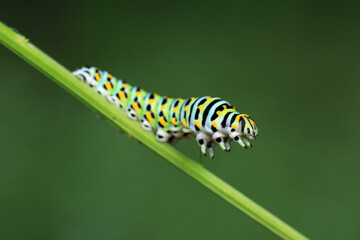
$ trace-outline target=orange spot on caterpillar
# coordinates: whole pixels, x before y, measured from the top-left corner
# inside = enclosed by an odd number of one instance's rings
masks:
[[[159,121],[159,123],[163,126],[165,126],[166,122],[165,122],[164,118],[160,118]]]
[[[119,92],[118,95],[121,100],[125,99],[126,97],[125,98],[125,93],[123,92]]]
[[[111,89],[112,87],[110,82],[106,82],[105,85],[104,85],[107,90]]]
[[[94,76],[96,81],[99,81],[100,80],[100,76],[99,73],[96,73],[95,76]]]
[[[185,120],[185,119],[182,120],[182,124],[185,128],[187,124]]]
[[[139,105],[137,103],[133,103],[132,105],[133,109],[137,112],[139,109]]]
[[[195,124],[200,130],[200,121],[196,120],[195,123]]]
[[[146,119],[149,121],[153,120],[152,119],[151,113],[149,112],[145,114]]]

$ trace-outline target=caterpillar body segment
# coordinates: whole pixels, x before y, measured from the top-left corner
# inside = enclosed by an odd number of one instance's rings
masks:
[[[229,103],[221,98],[208,96],[187,99],[177,98],[172,98],[145,91],[139,87],[133,86],[122,80],[116,78],[106,71],[102,71],[95,67],[91,67],[85,66],[73,72],[75,76],[84,82],[100,94],[107,98],[107,100],[125,111],[129,118],[140,122],[141,125],[144,130],[154,132],[158,141],[175,143],[178,139],[194,136],[200,146],[202,154],[214,157],[214,147],[218,144],[222,150],[230,152],[230,142],[233,140],[237,142],[244,148],[251,148],[252,146],[249,140],[255,140],[258,133],[258,128],[253,120],[246,114],[241,114]]]

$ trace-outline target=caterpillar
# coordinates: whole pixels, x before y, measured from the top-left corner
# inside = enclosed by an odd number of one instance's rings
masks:
[[[248,140],[255,140],[259,130],[256,124],[249,115],[240,113],[226,101],[220,98],[207,96],[187,99],[177,98],[171,98],[146,91],[139,87],[132,86],[125,81],[116,78],[107,71],[103,71],[96,67],[85,66],[74,71],[73,74],[100,94],[107,98],[107,100],[119,108],[124,110],[129,118],[140,122],[143,129],[147,131],[153,131],[158,141],[172,143],[181,138],[195,136],[196,140],[200,146],[202,154],[206,157],[208,153],[211,158],[214,158],[214,148],[217,144],[226,152],[230,152],[230,142],[233,140],[246,149],[253,147]]]

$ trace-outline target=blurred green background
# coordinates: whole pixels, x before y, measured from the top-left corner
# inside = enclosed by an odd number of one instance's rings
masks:
[[[44,51],[71,70],[86,64],[95,65],[148,90],[175,97],[186,97],[208,95],[223,97],[243,112],[250,113],[260,127],[260,134],[252,150],[247,151],[234,144],[231,153],[224,153],[217,147],[215,160],[206,159],[203,165],[311,239],[360,239],[360,191],[359,104],[360,24],[359,5],[354,2],[301,1],[223,2],[115,1],[85,1],[35,2],[19,0],[2,4],[0,11],[1,21],[18,30]],[[141,144],[126,137],[106,122],[101,120],[86,106],[1,45],[0,52],[1,86],[0,105],[0,239],[7,239],[277,239],[277,237],[187,176]],[[196,161],[199,157],[199,148],[193,139],[181,142],[176,146]]]

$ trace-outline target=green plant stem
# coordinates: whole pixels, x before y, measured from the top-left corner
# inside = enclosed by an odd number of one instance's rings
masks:
[[[23,36],[15,32],[0,22],[0,42],[54,81],[60,85],[100,114],[107,120],[150,148],[174,165],[186,173],[225,200],[279,236],[284,239],[307,239],[307,238],[266,210],[213,174],[194,161],[190,159],[183,154],[167,144],[161,143],[156,140],[153,134],[142,130],[139,124],[135,121],[130,120],[124,113],[108,102],[101,96],[77,79],[65,68],[33,45]]]

